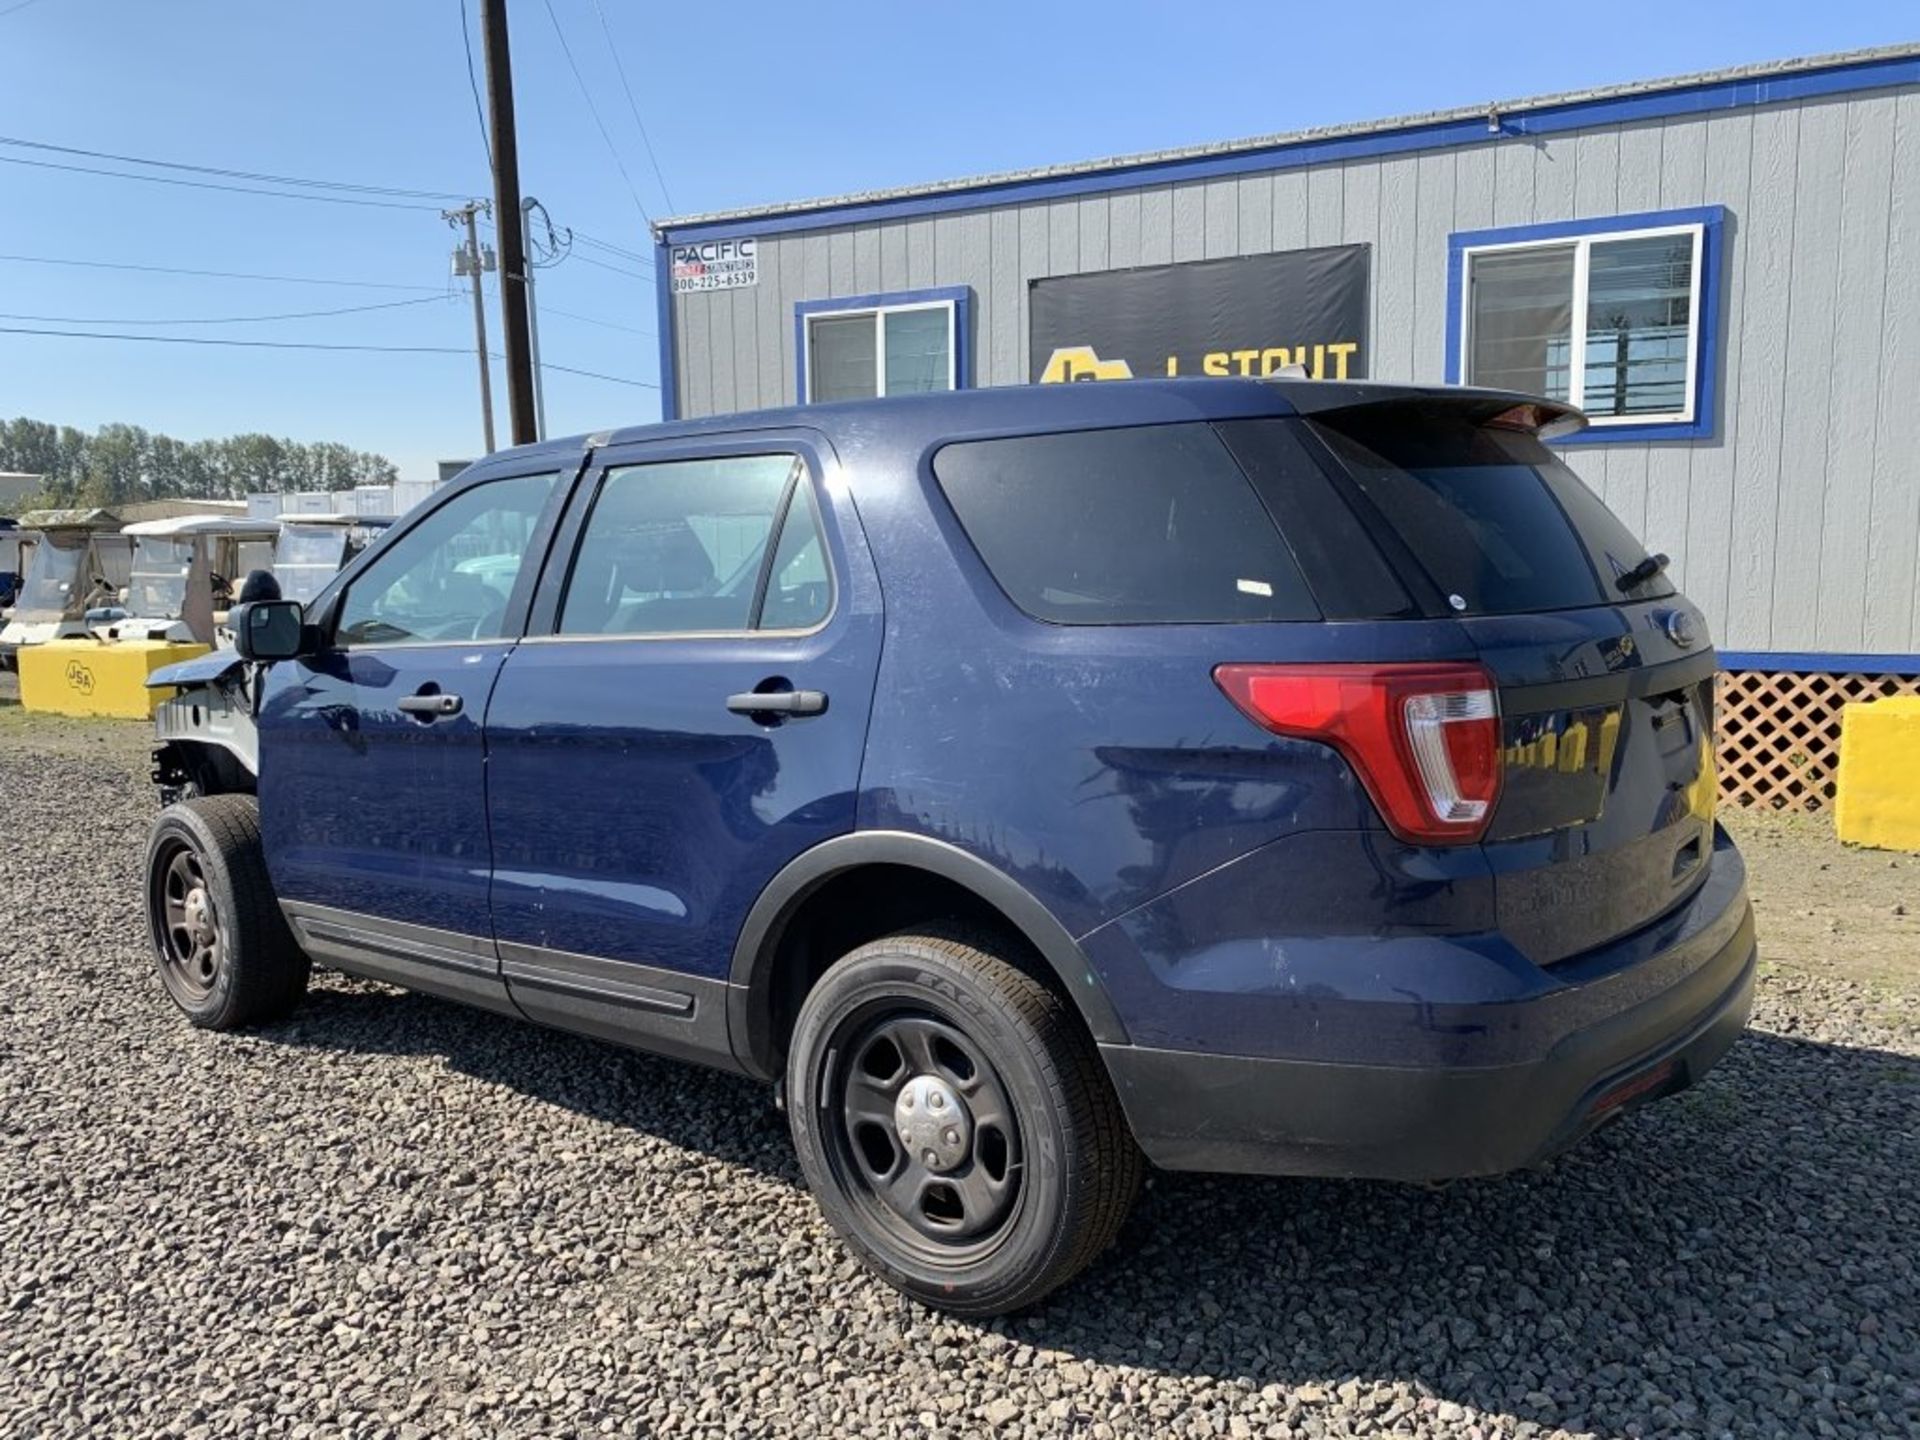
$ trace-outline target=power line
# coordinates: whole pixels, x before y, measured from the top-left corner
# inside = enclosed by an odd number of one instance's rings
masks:
[[[543,368],[568,374],[607,381],[637,388],[658,389],[658,383],[608,375],[602,373],[560,365],[549,361],[543,361]]]
[[[574,233],[577,239],[592,247],[648,268],[652,266],[652,257],[628,250],[576,229]]]
[[[641,274],[576,251],[574,257],[583,263],[646,283],[652,280],[651,276]]]
[[[471,351],[462,347],[370,345],[366,344],[243,340],[220,337],[180,336],[163,336],[0,326],[0,334],[8,334],[150,343],[290,350],[335,351],[375,353],[407,353],[469,355]]]
[[[464,197],[454,192],[443,192],[260,172],[166,160],[67,146],[0,135],[1,145],[126,164],[132,164],[279,185],[289,185],[393,197],[429,200],[456,200]]]
[[[652,146],[649,134],[639,112],[628,78],[616,47],[600,0],[591,0],[606,40],[608,52],[613,61],[629,106],[634,122],[642,140],[663,196],[670,211],[676,208]]]
[[[329,309],[271,314],[218,317],[180,317],[161,319],[131,318],[99,318],[26,314],[0,312],[0,319],[62,325],[213,325],[258,323],[356,314],[446,302],[454,297],[449,294]]]
[[[0,163],[151,183],[262,196],[378,208],[438,212],[440,205],[348,195],[271,189],[186,179],[172,176],[147,175],[11,156],[0,156]]]
[[[471,41],[471,24],[466,0],[460,0],[461,25],[466,59],[466,66],[475,112],[490,170],[492,166],[492,146],[476,76]]]
[[[541,314],[546,315],[557,315],[577,321],[648,338],[655,338],[655,332],[613,322],[596,317],[561,309],[543,301],[541,305]]]
[[[566,60],[590,113],[642,219],[650,226],[651,220],[621,159],[567,42],[551,0],[542,0]]]
[[[0,11],[0,19],[3,19],[34,4],[39,3],[39,0],[18,0],[18,2],[5,9]]]
[[[103,262],[60,257],[46,257],[0,253],[0,262],[52,265],[214,278],[351,288],[425,292],[439,296],[445,294],[444,287],[316,277],[290,276],[243,272],[231,272],[114,262]]]
[[[0,334],[164,344],[173,344],[300,351],[411,354],[471,355],[465,347],[376,345],[339,343],[242,340],[220,337],[164,336],[0,326]],[[545,368],[640,388],[658,389],[658,383],[621,377],[549,363]],[[495,360],[503,358],[496,353],[488,357]]]

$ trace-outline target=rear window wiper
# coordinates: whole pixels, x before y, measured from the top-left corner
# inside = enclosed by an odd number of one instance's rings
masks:
[[[1669,556],[1664,553],[1655,553],[1650,555],[1617,577],[1616,585],[1623,592],[1628,592],[1649,581],[1664,571],[1670,563]]]

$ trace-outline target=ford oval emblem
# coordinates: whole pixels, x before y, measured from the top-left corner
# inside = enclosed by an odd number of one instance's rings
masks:
[[[1694,618],[1690,612],[1677,610],[1667,612],[1664,618],[1664,626],[1669,637],[1675,644],[1683,648],[1689,648],[1696,644],[1699,637]]]

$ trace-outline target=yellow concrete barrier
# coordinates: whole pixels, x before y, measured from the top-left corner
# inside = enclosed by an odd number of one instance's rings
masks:
[[[29,711],[91,717],[150,718],[157,703],[172,692],[146,689],[146,679],[156,669],[207,653],[210,647],[203,644],[140,640],[120,641],[107,644],[88,639],[55,641],[20,648],[17,658],[22,708]]]
[[[1846,704],[1843,711],[1841,749],[1835,812],[1836,830],[1841,841],[1878,848],[1920,851],[1920,696],[1900,696]]]

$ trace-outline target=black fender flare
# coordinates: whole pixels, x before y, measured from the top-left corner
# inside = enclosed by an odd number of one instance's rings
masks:
[[[729,1045],[737,1062],[752,1074],[771,1079],[775,1069],[772,1038],[768,1031],[775,956],[782,931],[810,895],[837,876],[868,865],[885,864],[921,870],[958,884],[1002,913],[1052,969],[1098,1044],[1128,1045],[1129,1037],[1103,986],[1077,943],[1051,912],[1016,880],[990,863],[945,841],[904,831],[858,831],[822,842],[789,862],[764,889],[748,915],[734,946],[729,975],[728,1004]]]

